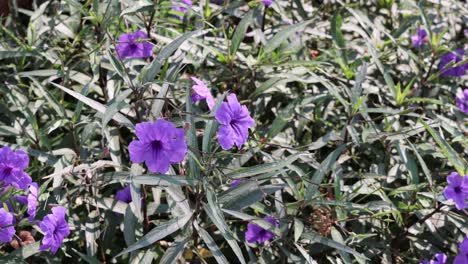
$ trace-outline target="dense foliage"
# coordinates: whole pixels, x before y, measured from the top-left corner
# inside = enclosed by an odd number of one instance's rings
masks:
[[[2,10],[0,28],[0,263],[353,263],[421,263],[468,263],[468,169],[467,165],[468,141],[468,5],[460,0],[394,1],[328,1],[282,0],[234,1],[184,0],[52,0],[11,2],[8,11]]]

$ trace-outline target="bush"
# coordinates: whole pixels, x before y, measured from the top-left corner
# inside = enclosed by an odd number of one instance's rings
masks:
[[[432,259],[432,263],[468,263],[467,167],[468,59],[468,10],[463,1],[378,1],[372,4],[336,1],[194,1],[187,0],[53,1],[25,1],[2,10],[0,37],[0,202],[0,247],[2,263],[414,263]]]

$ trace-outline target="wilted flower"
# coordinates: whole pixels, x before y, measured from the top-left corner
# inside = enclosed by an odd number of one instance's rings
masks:
[[[26,173],[23,170],[27,168],[29,163],[29,159],[27,155],[22,150],[12,151],[9,147],[5,146],[6,147],[0,148],[0,183],[3,181],[4,185],[0,187],[7,187],[12,186],[16,189],[20,189],[27,190],[28,186],[32,181],[31,177]]]
[[[15,233],[15,229],[13,225],[13,215],[5,210],[4,208],[0,208],[0,241],[6,243],[11,241],[13,236]]]
[[[247,226],[247,230],[245,234],[246,239],[249,243],[260,242],[258,243],[263,243],[270,240],[274,237],[274,233],[271,232],[253,223],[249,223]],[[267,215],[264,220],[272,224],[273,226],[278,227],[279,225],[278,221],[274,218],[270,216]]]
[[[139,140],[133,140],[129,146],[130,158],[132,162],[138,163],[145,162],[151,172],[166,173],[169,169],[170,164],[180,162],[184,159],[187,152],[187,145],[184,136],[184,130],[180,128],[176,128],[172,123],[159,118],[154,123],[148,122],[140,123],[136,125],[136,134]]]
[[[443,253],[437,253],[435,256],[435,260],[427,261],[423,261],[419,264],[445,264],[447,260],[447,256]]]
[[[427,39],[427,33],[425,29],[421,28],[417,28],[416,30],[416,34],[411,36],[412,43],[415,48],[417,48],[424,44],[426,37]]]
[[[42,244],[40,248],[41,252],[50,248],[52,253],[55,254],[65,238],[70,234],[70,230],[65,218],[66,214],[66,209],[60,206],[52,208],[52,214],[49,214],[44,217],[43,221],[39,223],[39,228],[46,234],[42,240]]]
[[[460,210],[466,208],[466,203],[465,201],[468,196],[468,177],[464,177],[460,176],[457,172],[452,172],[447,178],[448,186],[444,190],[444,195],[448,200],[452,200],[455,204],[456,208]]]
[[[465,237],[463,241],[459,244],[459,248],[460,252],[459,253],[455,258],[453,264],[468,264],[468,237]]]
[[[181,0],[180,2],[176,1],[172,1],[172,10],[176,12],[180,12],[185,14],[187,12],[187,8],[192,6],[192,1],[190,0]],[[180,15],[175,15],[177,18],[181,19],[184,17]]]
[[[262,0],[262,1],[266,7],[269,7],[271,4],[272,6],[273,0]]]
[[[116,195],[116,199],[123,202],[127,203],[131,203],[132,201],[132,199],[130,187],[129,185],[124,188],[124,189],[117,191]]]
[[[450,52],[445,54],[441,57],[440,62],[438,68],[441,73],[440,74],[441,77],[456,77],[463,76],[468,68],[468,64],[463,64],[458,66],[445,68],[447,67],[444,67],[449,64],[455,64],[463,60],[463,58],[465,54],[465,50],[464,49],[461,49],[457,50],[453,51],[455,52]]]
[[[16,200],[23,204],[26,204],[28,208],[27,210],[29,218],[28,217],[29,221],[33,221],[35,217],[38,203],[37,196],[38,198],[38,185],[35,181],[29,185],[29,192],[28,196],[18,196],[17,195]]]
[[[240,149],[247,140],[248,134],[248,129],[254,126],[255,122],[250,116],[250,114],[246,106],[240,105],[235,94],[231,94],[227,96],[227,102],[222,103],[215,115],[215,117],[220,124],[223,125],[219,128],[218,135],[218,140],[221,146],[225,150],[230,149],[235,143],[239,149]]]
[[[23,247],[29,244],[31,244],[35,242],[35,240],[34,238],[29,231],[20,231],[18,236],[19,238],[19,240],[15,239],[10,242],[10,244],[13,248],[18,249],[21,247]]]
[[[466,114],[468,114],[468,89],[464,89],[460,95],[455,98],[455,100],[460,111]]]
[[[120,59],[129,58],[144,58],[151,57],[152,55],[153,44],[145,39],[148,39],[148,35],[139,30],[133,33],[129,33],[120,35],[116,48],[117,54]]]
[[[191,77],[191,78],[196,84],[192,86],[192,88],[194,92],[191,96],[192,101],[195,102],[200,101],[198,100],[206,99],[207,104],[210,110],[213,108],[215,103],[214,98],[211,93],[209,89],[204,82],[199,79],[195,77]]]

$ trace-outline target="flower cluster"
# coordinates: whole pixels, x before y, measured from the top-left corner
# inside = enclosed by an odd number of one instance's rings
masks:
[[[463,241],[459,244],[459,254],[454,258],[453,263],[454,264],[467,264],[468,262],[468,237],[465,237]],[[422,264],[445,264],[447,261],[447,256],[443,253],[437,253],[435,256],[435,260],[431,260],[429,261],[425,260],[419,263]]]
[[[7,188],[11,186],[18,189],[26,190],[32,181],[31,177],[24,171],[28,166],[29,162],[28,156],[22,150],[12,151],[9,147],[4,147],[0,148],[0,187]]]
[[[25,195],[16,195],[12,197],[11,202],[15,201],[27,207],[28,222],[34,223],[38,205],[39,187],[37,183],[32,181],[31,177],[24,171],[29,166],[29,158],[26,153],[20,150],[14,151],[7,147],[2,147],[0,150],[0,177],[3,189],[14,188],[14,193],[21,192]],[[64,238],[70,234],[68,225],[65,219],[65,215],[66,209],[62,207],[56,207],[52,209],[53,213],[44,217],[42,221],[37,224],[45,234],[42,243],[41,250],[46,250],[50,248],[54,254],[61,245]],[[12,203],[6,201],[6,208],[0,208],[0,241],[6,243],[11,242],[16,232],[15,225],[22,219],[16,219],[13,208]],[[34,242],[34,239],[28,231],[19,231],[19,237],[24,237],[27,241],[21,241],[21,246]],[[20,247],[19,243],[11,243],[15,247]]]

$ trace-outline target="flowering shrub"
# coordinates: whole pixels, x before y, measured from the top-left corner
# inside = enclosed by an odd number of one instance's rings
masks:
[[[222,1],[161,0],[85,1],[37,1],[20,9],[2,4],[0,37],[0,263],[396,263],[468,263],[468,161],[468,11],[462,1],[378,1],[366,4],[361,1]]]

